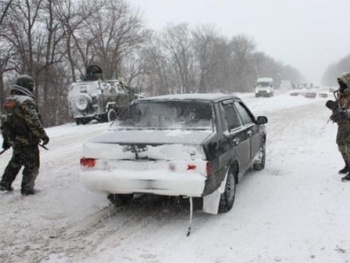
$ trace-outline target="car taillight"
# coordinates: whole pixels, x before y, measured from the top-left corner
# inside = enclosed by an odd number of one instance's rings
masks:
[[[187,166],[187,170],[195,170],[196,169],[196,165],[194,164],[188,164]]]
[[[92,158],[81,158],[80,160],[80,164],[85,167],[94,167],[96,163],[96,160]]]
[[[207,177],[210,177],[212,174],[212,163],[209,161],[207,161],[206,165],[206,169]]]

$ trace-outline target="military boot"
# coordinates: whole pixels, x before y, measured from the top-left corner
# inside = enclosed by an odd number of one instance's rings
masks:
[[[10,183],[2,182],[0,182],[0,191],[13,191],[13,188]]]
[[[350,181],[350,171],[346,176],[341,179],[343,182],[346,181]]]
[[[33,189],[29,190],[21,190],[21,194],[25,196],[32,195],[36,194],[35,193],[35,190]]]
[[[350,168],[347,161],[346,163],[345,161],[345,167],[338,171],[340,172],[337,173],[341,174],[345,174],[349,172],[350,172],[350,169],[348,168]]]

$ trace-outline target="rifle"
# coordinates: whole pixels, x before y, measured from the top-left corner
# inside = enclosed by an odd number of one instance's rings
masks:
[[[46,150],[50,150],[48,148],[43,145],[40,144],[38,145]],[[1,151],[0,154],[1,155],[6,151],[9,149],[5,149]]]
[[[42,144],[39,144],[39,146],[46,150],[49,150],[47,147]]]

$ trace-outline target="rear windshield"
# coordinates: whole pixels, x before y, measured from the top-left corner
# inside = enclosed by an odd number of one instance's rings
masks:
[[[119,119],[115,124],[121,127],[126,127],[160,129],[213,129],[213,112],[211,103],[208,102],[188,100],[190,101],[136,101],[129,106],[121,115]]]

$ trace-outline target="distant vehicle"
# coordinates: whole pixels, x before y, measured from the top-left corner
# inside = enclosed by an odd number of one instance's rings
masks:
[[[316,98],[317,94],[316,92],[306,92],[305,94],[305,98]]]
[[[233,95],[213,94],[183,94],[179,95],[167,95],[134,100],[130,105],[110,127],[108,132],[97,137],[84,144],[80,162],[82,169],[80,176],[85,186],[90,190],[105,194],[114,205],[124,205],[131,201],[135,194],[151,194],[167,196],[192,197],[200,198],[203,202],[203,211],[209,213],[228,212],[232,207],[235,199],[236,185],[251,166],[256,170],[264,169],[266,152],[266,130],[264,125],[269,120],[264,116],[255,117],[242,100]]]
[[[294,89],[293,87],[293,83],[290,82],[292,81],[286,80],[282,80],[279,88],[281,90],[289,90]]]
[[[102,76],[96,76],[96,72],[90,72],[90,77],[86,78],[81,82],[73,83],[69,89],[68,98],[69,114],[75,121],[77,125],[82,124],[87,124],[92,120],[96,120],[100,122],[109,122],[115,120],[120,112],[127,107],[132,100],[136,98],[135,93],[120,80],[110,80],[104,81],[99,78]],[[98,69],[95,71],[100,72]],[[97,74],[102,74],[102,72]]]
[[[302,87],[306,89],[312,89],[314,87],[313,83],[302,83]]]
[[[255,96],[258,97],[262,96],[267,97],[272,97],[274,94],[274,82],[272,78],[258,78],[255,87]]]

